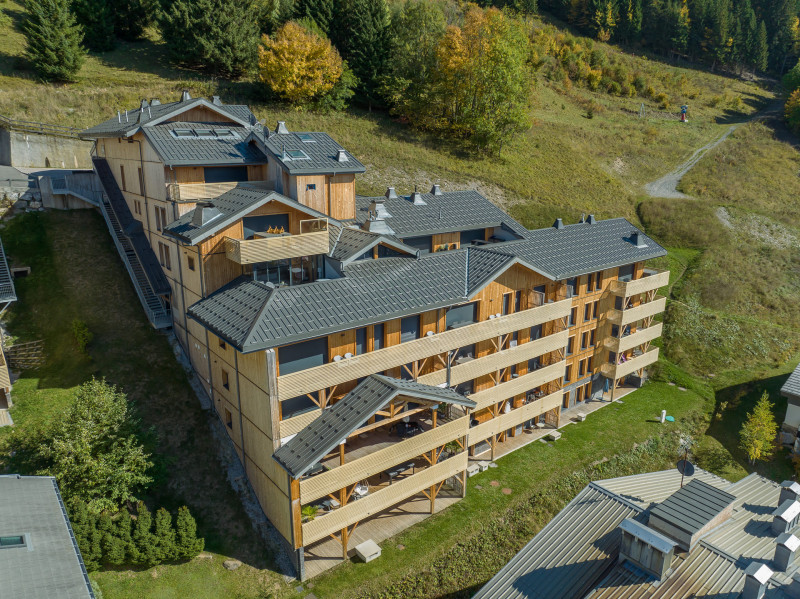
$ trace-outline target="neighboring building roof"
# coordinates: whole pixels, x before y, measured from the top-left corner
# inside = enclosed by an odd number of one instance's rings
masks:
[[[247,126],[258,123],[247,105],[233,105],[210,102],[203,98],[189,98],[180,101],[154,105],[150,102],[133,110],[128,110],[102,123],[81,132],[80,137],[87,139],[128,137],[133,135],[144,127],[156,125],[176,116],[192,108],[204,107],[220,114],[220,122],[231,119],[243,126]]]
[[[94,595],[54,477],[0,475],[0,537],[11,536],[24,536],[25,547],[0,547],[0,595],[17,598],[34,599],[93,599]]]
[[[253,131],[253,138],[263,144],[265,152],[271,154],[277,162],[281,164],[290,175],[300,175],[362,173],[366,170],[363,164],[327,134],[319,132],[294,132],[278,133],[270,132],[268,128]],[[295,152],[302,152],[303,155],[292,157]]]
[[[200,127],[193,123],[172,122],[144,128],[143,133],[166,166],[179,166],[201,164],[207,166],[229,166],[267,163],[267,158],[255,144],[248,143],[249,129],[239,126],[233,126],[229,123],[215,124],[204,124]],[[177,137],[172,133],[176,130],[202,130],[227,133],[216,137],[205,136]]]
[[[17,300],[15,289],[2,242],[0,242],[0,302],[12,302]]]
[[[354,227],[330,227],[331,237],[330,250],[328,256],[333,259],[346,265],[355,260],[379,244],[383,244],[399,252],[414,256],[420,253],[417,249],[404,244],[394,237],[373,233]]]
[[[265,192],[259,189],[257,185],[251,187],[246,183],[241,183],[236,187],[214,199],[184,214],[164,228],[165,233],[193,245],[202,242],[227,227],[254,210],[270,202],[276,202],[309,215],[315,218],[327,218],[331,223],[338,224],[335,220],[292,199],[275,192]],[[219,215],[214,218],[198,225],[194,220],[196,210],[202,210],[204,206],[210,206],[219,211]]]
[[[472,190],[464,191],[442,192],[440,196],[429,193],[420,194],[425,205],[414,204],[409,197],[399,195],[395,198],[356,196],[356,221],[362,224],[369,219],[369,206],[375,200],[382,201],[387,211],[391,216],[385,219],[386,224],[392,229],[397,237],[404,239],[411,237],[431,235],[446,232],[455,232],[504,226],[522,239],[528,231],[502,210],[476,191]]]
[[[776,538],[771,532],[772,513],[778,502],[780,487],[773,482],[754,474],[733,484],[699,469],[689,481],[698,480],[735,497],[731,518],[702,538],[691,552],[677,555],[668,574],[661,581],[628,562],[616,563],[620,541],[619,524],[625,517],[644,523],[648,515],[647,506],[663,501],[680,487],[681,474],[673,470],[591,483],[478,592],[473,599],[631,599],[645,597],[652,599],[687,599],[695,597],[737,597],[744,584],[745,569],[754,562],[770,562],[774,556]],[[784,590],[798,568],[795,562],[787,572],[774,572],[766,597],[786,599]]]
[[[781,388],[781,395],[792,395],[800,398],[800,365],[798,365]]]
[[[734,496],[699,480],[692,480],[665,500],[652,508],[651,513],[670,525],[694,535],[702,529],[735,500]]]
[[[324,410],[320,416],[284,444],[273,454],[273,458],[294,478],[300,478],[313,466],[340,444],[352,433],[364,425],[367,420],[398,396],[402,396],[435,403],[441,402],[474,408],[476,404],[451,389],[431,386],[381,375],[370,375],[345,396],[328,409]]]

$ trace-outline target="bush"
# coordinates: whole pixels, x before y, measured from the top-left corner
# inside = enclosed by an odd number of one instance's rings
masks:
[[[791,94],[785,106],[785,118],[790,129],[797,134],[800,134],[800,88]]]
[[[660,110],[666,110],[670,107],[670,102],[669,98],[666,93],[662,92],[655,96],[654,100],[658,103]]]
[[[86,353],[87,347],[93,338],[93,334],[89,329],[85,322],[77,318],[72,320],[72,331],[79,349],[81,353]]]

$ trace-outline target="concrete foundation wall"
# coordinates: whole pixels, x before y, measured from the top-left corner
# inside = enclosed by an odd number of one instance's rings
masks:
[[[72,138],[16,132],[0,129],[0,165],[12,166],[24,168],[81,168],[92,169],[90,152],[92,147],[92,142]]]

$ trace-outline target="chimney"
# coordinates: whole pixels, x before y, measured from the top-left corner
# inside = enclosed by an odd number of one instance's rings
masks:
[[[277,122],[276,133],[279,134],[289,134],[289,130],[286,126],[285,121],[279,121]]]
[[[213,220],[222,215],[218,208],[216,208],[212,202],[198,202],[196,205],[191,222],[193,226],[198,227],[204,226]]]
[[[212,104],[216,105],[217,106],[222,106],[222,101],[221,103],[220,97],[215,95],[216,96],[212,96]]]
[[[620,523],[619,528],[622,537],[619,551],[618,562],[628,561],[656,576],[659,580],[663,579],[671,568],[675,549],[678,543],[654,529],[628,517]]]
[[[161,104],[160,100],[156,99],[152,99],[150,103],[151,106],[156,106],[161,105]]]
[[[397,199],[397,195],[394,187],[388,187],[386,192],[385,193],[385,198],[390,199]]]
[[[586,224],[595,224],[597,221],[594,215],[592,214],[590,214],[587,219],[586,222]]]
[[[779,535],[776,541],[776,549],[773,561],[777,571],[786,572],[794,560],[796,550],[800,547],[800,540],[792,534],[786,533]]]
[[[778,535],[789,532],[794,528],[800,515],[800,502],[789,499],[786,499],[773,513],[773,517],[772,530],[774,534]]]
[[[183,90],[181,96],[181,102],[187,102],[191,100],[192,99],[188,90]]]
[[[440,188],[440,184],[434,184],[431,189],[430,193],[435,196],[439,196],[443,195],[443,193]]]
[[[561,218],[557,218],[553,225],[554,229],[564,229],[564,227],[565,227]]]
[[[374,198],[369,207],[369,212],[374,216],[375,220],[382,220],[388,218],[392,216],[385,207],[385,198]]]
[[[783,589],[791,599],[800,599],[800,571],[793,574],[791,583],[787,586],[783,587]]]
[[[644,248],[648,247],[644,240],[643,235],[638,231],[633,231],[630,237],[631,243],[638,248]]]
[[[778,505],[780,505],[788,499],[795,501],[800,501],[800,483],[788,480],[782,482]]]
[[[422,199],[422,194],[417,191],[416,186],[414,191],[411,195],[409,199],[411,200],[414,205],[423,206],[428,204]]]
[[[766,591],[767,585],[772,576],[773,572],[767,565],[756,562],[752,562],[745,571],[745,579],[744,588],[741,595],[741,599],[762,599]]]
[[[269,139],[271,137],[272,133],[268,126],[264,126],[263,129],[263,134],[265,138],[265,139]]]
[[[339,149],[337,152],[337,159],[336,157],[337,162],[342,163],[347,162],[349,161],[349,157],[347,155],[346,151],[343,149]]]

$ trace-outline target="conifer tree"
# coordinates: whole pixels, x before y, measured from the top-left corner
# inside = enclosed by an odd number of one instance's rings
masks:
[[[120,513],[115,525],[114,535],[118,540],[124,552],[124,563],[129,563],[134,564],[140,562],[140,555],[135,543],[134,543],[131,530],[133,522],[129,511],[125,507]]]
[[[137,563],[149,566],[156,565],[159,561],[159,557],[156,545],[155,537],[151,531],[152,523],[152,518],[151,514],[146,506],[143,502],[139,502],[137,509],[137,517],[132,535],[134,543],[138,552],[138,558]]]
[[[763,71],[768,67],[769,50],[766,26],[764,21],[761,21],[756,36],[752,54],[753,60],[753,65],[756,70]]]
[[[176,521],[176,541],[177,557],[180,559],[191,559],[195,557],[203,550],[204,544],[204,539],[197,537],[197,532],[196,523],[187,506],[181,506],[178,511]]]
[[[96,52],[101,52],[113,49],[115,45],[115,19],[111,4],[106,0],[73,0],[72,7],[78,22],[82,26],[84,34],[84,42],[89,49]]]
[[[312,19],[316,23],[326,36],[330,36],[330,27],[333,20],[334,4],[334,0],[299,0],[296,6],[296,16],[299,18],[307,17]]]
[[[26,56],[40,76],[48,80],[65,81],[72,80],[83,63],[86,53],[81,44],[83,40],[83,33],[70,9],[68,0],[28,0],[26,5],[29,15],[23,27],[26,38]]]
[[[146,27],[153,24],[157,10],[157,5],[156,0],[113,0],[114,28],[115,34],[120,38],[124,40],[133,41],[140,39],[143,35]]]
[[[159,561],[172,561],[177,558],[176,535],[172,525],[172,518],[169,512],[162,507],[156,512],[154,532],[153,534]]]
[[[769,392],[765,391],[749,414],[740,432],[740,447],[746,452],[751,463],[754,464],[756,460],[766,460],[770,458],[777,448],[776,439],[778,428],[772,409],[774,405],[769,400]]]

